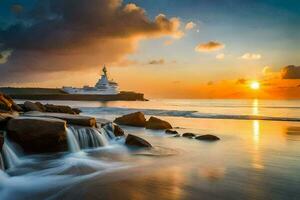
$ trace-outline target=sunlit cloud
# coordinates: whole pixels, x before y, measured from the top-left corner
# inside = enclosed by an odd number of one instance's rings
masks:
[[[261,59],[262,56],[260,54],[254,53],[247,53],[243,54],[240,58],[242,59],[249,60],[257,60]]]
[[[243,78],[239,79],[236,81],[236,84],[243,85],[247,83],[247,80]]]
[[[216,55],[216,59],[217,59],[221,60],[225,58],[225,54],[223,53],[218,54]]]
[[[166,46],[169,46],[173,44],[174,42],[174,40],[165,40],[163,44]]]
[[[262,74],[265,76],[270,75],[268,74],[272,73],[271,67],[269,66],[265,66],[262,71]]]
[[[32,80],[33,74],[39,74],[41,79],[45,78],[48,73],[55,73],[69,71],[81,71],[90,68],[97,69],[99,65],[115,63],[122,60],[127,56],[135,52],[138,48],[140,41],[154,38],[169,37],[176,39],[183,38],[184,32],[180,29],[181,23],[178,17],[169,18],[163,14],[159,14],[152,20],[146,15],[146,11],[135,4],[125,4],[121,1],[115,0],[69,1],[64,1],[63,5],[60,1],[55,1],[45,0],[38,3],[28,11],[24,9],[15,24],[0,30],[0,43],[3,44],[2,49],[13,49],[11,56],[5,56],[5,63],[2,58],[0,72],[2,76],[0,82],[4,83],[17,82]],[[44,8],[48,12],[41,12],[40,8]],[[7,77],[5,73],[10,73]],[[38,16],[33,13],[39,13]],[[24,23],[28,21],[32,23]]]
[[[192,22],[188,22],[185,26],[185,30],[191,30],[196,27],[196,24],[195,23],[191,21]]]
[[[224,48],[225,46],[225,45],[219,42],[214,41],[210,41],[206,43],[199,44],[195,47],[195,51],[200,52],[210,52],[217,51]]]

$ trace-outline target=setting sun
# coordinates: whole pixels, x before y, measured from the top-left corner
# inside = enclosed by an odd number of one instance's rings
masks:
[[[256,81],[252,82],[250,86],[252,88],[250,89],[257,90],[260,88],[260,83]]]

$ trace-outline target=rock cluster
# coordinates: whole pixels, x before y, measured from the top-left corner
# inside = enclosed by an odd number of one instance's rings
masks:
[[[39,102],[35,102],[27,101],[23,103],[25,104],[20,104],[19,107],[21,107],[25,112],[34,111],[44,112],[55,113],[59,113],[74,114],[78,114],[81,112],[80,110],[76,108],[72,108],[69,106],[59,105],[47,104],[43,105],[43,104]]]
[[[176,130],[172,130],[172,125],[168,122],[158,118],[152,116],[147,120],[142,112],[136,112],[130,114],[124,115],[120,117],[116,118],[114,122],[121,125],[127,125],[132,126],[145,127],[146,129],[161,130],[165,130],[166,135],[167,134],[172,135],[175,137],[180,137],[180,136],[192,139],[195,139],[205,141],[215,141],[220,140],[220,138],[216,136],[208,134],[204,135],[199,135],[192,133],[187,132],[180,135]]]
[[[78,115],[81,110],[72,108],[69,106],[65,106],[49,104],[43,104],[39,102],[33,102],[27,101],[22,104],[16,104],[11,98],[4,94],[0,94],[0,153],[6,137],[19,145],[25,153],[48,153],[66,151],[68,150],[67,133],[67,127],[72,126],[87,127],[94,128],[101,127],[108,124],[113,134],[118,137],[125,136],[125,134],[121,127],[114,123],[104,120],[98,119],[98,121],[93,117]],[[146,126],[146,119],[142,113],[135,113],[128,116],[126,116],[117,120],[120,124],[139,126]],[[130,146],[147,147],[152,147],[149,143],[143,139],[129,134],[126,138],[126,144]],[[4,132],[7,133],[4,139]]]

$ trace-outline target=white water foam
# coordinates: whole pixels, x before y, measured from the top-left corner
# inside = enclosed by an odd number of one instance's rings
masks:
[[[153,109],[145,109],[131,108],[109,107],[87,108],[80,108],[82,111],[88,114],[95,115],[108,115],[106,114],[115,115],[123,115],[139,111],[144,113],[145,115],[164,116],[178,117],[193,118],[198,118],[221,119],[225,119],[248,120],[258,120],[279,121],[292,121],[299,122],[300,118],[296,117],[277,117],[273,116],[251,115],[234,115],[226,114],[206,113],[202,113],[197,111],[179,110],[175,110]]]

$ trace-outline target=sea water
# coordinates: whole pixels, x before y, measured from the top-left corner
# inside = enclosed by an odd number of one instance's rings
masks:
[[[123,126],[124,131],[144,138],[155,147],[151,150],[129,148],[123,145],[124,139],[117,140],[94,150],[90,149],[83,154],[38,155],[22,158],[22,164],[16,166],[5,175],[1,175],[0,194],[0,199],[21,199],[26,197],[32,199],[48,198],[55,199],[223,199],[300,199],[300,100],[294,100],[161,100],[157,99],[146,102],[111,102],[107,103],[95,102],[54,102],[50,103],[71,105],[83,109],[83,114],[111,120],[118,116],[136,111],[143,111],[148,117],[153,115],[168,121],[174,126],[179,133],[192,132],[198,134],[214,134],[222,139],[217,142],[207,142],[168,135],[161,131],[155,131],[132,127]],[[23,163],[27,158],[31,162]]]

